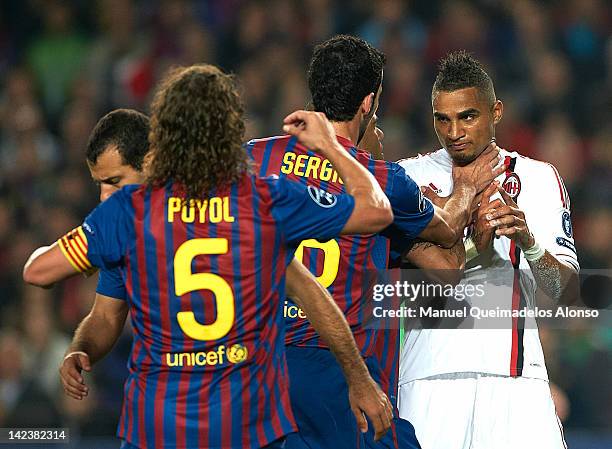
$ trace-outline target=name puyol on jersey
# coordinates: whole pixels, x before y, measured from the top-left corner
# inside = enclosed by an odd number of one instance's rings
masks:
[[[337,201],[337,197],[334,195],[322,189],[309,185],[307,188],[309,194],[312,200],[318,205],[323,208],[330,208],[336,205]]]

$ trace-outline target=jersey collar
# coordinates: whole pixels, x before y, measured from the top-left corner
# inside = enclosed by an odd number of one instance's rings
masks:
[[[439,163],[445,167],[452,169],[453,163],[452,159],[449,154],[445,148],[441,148],[432,154],[436,156],[435,158]],[[512,156],[512,153],[500,147],[500,155],[503,157],[508,156]]]
[[[436,158],[441,165],[450,170],[452,170],[453,163],[452,159],[449,154],[445,148],[441,148],[437,152],[433,153],[439,156]]]
[[[347,149],[352,148],[357,146],[349,139],[338,135],[337,135],[336,136],[337,140],[341,145]]]

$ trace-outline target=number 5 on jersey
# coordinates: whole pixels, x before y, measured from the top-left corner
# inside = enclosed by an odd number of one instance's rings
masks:
[[[178,297],[187,293],[198,290],[209,290],[215,295],[217,318],[212,324],[202,324],[197,321],[193,311],[182,311],[177,313],[177,320],[181,329],[186,335],[195,340],[217,340],[227,335],[233,326],[235,315],[235,304],[233,291],[227,281],[217,274],[209,273],[192,273],[191,266],[193,259],[200,255],[220,255],[228,252],[228,240],[224,238],[199,238],[186,241],[176,251],[174,261],[175,292]]]

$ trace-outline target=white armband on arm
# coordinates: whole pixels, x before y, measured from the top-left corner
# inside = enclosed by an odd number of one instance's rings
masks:
[[[545,249],[541,247],[537,241],[535,241],[534,245],[530,248],[526,250],[523,252],[526,260],[530,262],[534,262],[538,260],[542,257],[543,257],[545,253]]]

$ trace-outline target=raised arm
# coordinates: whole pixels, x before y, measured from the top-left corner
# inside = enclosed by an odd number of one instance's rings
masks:
[[[390,224],[393,220],[393,214],[388,200],[380,186],[372,174],[352,157],[337,141],[334,129],[323,113],[308,111],[297,111],[285,117],[283,129],[286,133],[296,136],[307,148],[316,151],[329,160],[343,181],[346,193],[354,197],[355,206],[353,211],[341,234],[365,234],[378,232]]]
[[[379,440],[391,426],[392,414],[392,407],[387,397],[371,377],[358,349],[345,317],[327,290],[322,287],[311,273],[298,261],[294,259],[287,270],[287,293],[305,313],[308,319],[322,338],[326,341],[341,367],[344,373],[349,389],[349,400],[359,426],[362,432],[367,432],[367,422],[363,416],[363,412],[369,417],[375,428],[375,439]]]

